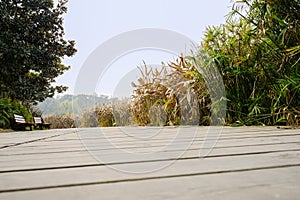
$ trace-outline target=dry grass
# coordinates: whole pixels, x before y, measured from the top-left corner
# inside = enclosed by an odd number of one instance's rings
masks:
[[[11,129],[4,129],[0,128],[0,133],[2,133],[13,132],[13,130]]]

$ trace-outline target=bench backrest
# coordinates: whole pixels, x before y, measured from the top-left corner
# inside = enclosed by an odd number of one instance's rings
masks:
[[[42,121],[41,117],[34,117],[34,120],[35,124],[39,124],[43,122]]]
[[[16,123],[26,123],[25,118],[23,116],[14,114],[14,119]]]

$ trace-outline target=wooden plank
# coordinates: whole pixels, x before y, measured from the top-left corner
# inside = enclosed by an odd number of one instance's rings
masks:
[[[27,144],[33,142],[52,138],[66,134],[70,134],[75,132],[75,130],[66,129],[64,130],[53,130],[37,131],[31,132],[25,131],[15,132],[1,133],[0,136],[0,150],[2,150],[9,147],[18,146],[23,144]]]
[[[19,151],[22,151],[30,148],[27,147],[37,147],[42,146],[44,150],[48,147],[50,149],[58,149],[68,147],[82,147],[82,143],[78,137],[72,135],[72,141],[71,139],[57,140],[63,136],[51,138],[49,138],[46,140],[40,140],[44,143],[23,143],[26,145],[22,145],[27,148]],[[147,143],[159,146],[164,145],[168,142],[172,141],[174,139],[165,137],[158,140],[144,140],[128,138],[122,138],[121,140],[117,139],[111,139],[110,141],[115,142],[113,143],[119,145],[123,148],[129,147],[127,148],[135,147],[141,143],[142,145]],[[219,139],[219,143],[224,140],[241,139],[241,140],[245,139],[252,140],[268,139],[268,137],[273,137],[270,139],[278,138],[281,136],[296,136],[300,134],[299,132],[282,132],[275,134],[269,132],[257,135],[256,134],[240,136],[236,137],[237,136],[226,136],[224,133]],[[184,141],[184,138],[180,138],[180,140],[175,140],[175,142],[182,142],[191,141],[192,138],[196,142],[201,142],[205,139],[204,135],[193,138],[188,136]],[[92,146],[94,142],[97,147],[100,141],[105,139],[98,136],[98,138],[88,139],[84,139],[84,143],[85,142]],[[94,133],[92,132],[88,135],[93,135]],[[79,141],[73,141],[77,139]],[[124,146],[121,145],[126,145]]]
[[[222,173],[238,171],[249,171],[257,169],[261,169],[278,168],[290,166],[300,166],[300,151],[291,151],[289,152],[249,155],[222,157],[217,157],[201,159],[197,158],[193,159],[173,161],[164,161],[146,162],[126,164],[104,165],[100,166],[72,168],[49,170],[26,171],[22,172],[0,173],[0,192],[29,189],[33,189],[53,187],[60,187],[72,185],[91,184],[100,184],[133,181],[143,179],[149,179],[175,177]],[[143,173],[132,173],[134,172],[145,172]]]
[[[54,167],[78,165],[86,165],[97,164],[97,161],[93,159],[83,147],[80,141],[76,141],[78,148],[70,148],[72,143],[61,144],[62,146],[53,145],[50,149],[46,148],[44,144],[46,140],[35,142],[36,147],[32,147],[32,144],[26,144],[13,148],[7,149],[4,151],[0,151],[0,170],[5,171],[10,169],[13,170],[30,169],[34,167],[38,168],[45,167]],[[217,156],[234,154],[257,153],[261,153],[271,151],[285,151],[284,147],[277,144],[287,143],[287,150],[294,150],[298,148],[299,144],[299,137],[286,135],[287,137],[279,137],[279,141],[277,137],[269,137],[262,139],[255,138],[244,140],[239,140],[235,139],[224,142],[221,138],[211,155],[212,156]],[[157,154],[142,158],[146,161],[155,157],[158,159],[175,159],[179,156],[178,152],[187,152],[180,157],[194,157],[199,155],[201,144],[200,142],[190,145],[190,151],[179,147],[160,152]],[[98,145],[97,148],[93,148],[93,153],[101,152],[101,158],[111,157],[111,162],[132,162],[137,160],[138,158],[130,159],[121,154],[115,153],[115,149],[106,149]],[[144,153],[156,151],[161,148],[163,143],[160,143],[156,146],[140,146],[142,147],[131,145],[123,147],[126,151],[138,153]],[[64,135],[64,137],[74,137],[74,135]],[[62,159],[56,159],[58,153]],[[21,161],[23,165],[19,165]],[[50,151],[53,149],[57,151]]]
[[[64,152],[73,151],[71,152],[85,151],[85,149],[80,141],[64,142],[59,142],[59,144],[53,142],[53,145],[51,147],[51,142],[49,143],[42,141],[37,141],[33,144],[24,144],[20,146],[3,150],[0,151],[0,156],[19,155],[26,155],[30,154],[35,155],[44,153],[44,154]],[[290,135],[286,134],[286,136],[277,137],[277,136],[261,138],[234,139],[223,140],[222,138],[218,140],[218,142],[215,148],[219,148],[241,146],[266,145],[270,144],[291,143],[296,143],[300,142],[299,140],[299,136],[295,135]],[[139,149],[143,152],[148,149],[150,150],[161,147],[165,145],[165,143],[156,142],[154,143],[150,143],[151,145],[146,146],[142,144],[129,143],[129,144],[125,143],[119,147],[125,150],[128,149]],[[91,150],[95,150],[106,152],[112,151],[115,149],[107,147],[103,144],[95,143],[95,145],[91,145]],[[199,141],[195,140],[190,148],[193,149],[200,149],[201,145],[203,141],[199,140]],[[174,149],[180,150],[180,146]],[[180,142],[178,140],[178,145]]]
[[[0,199],[10,200],[17,199],[29,200],[42,198],[46,200],[59,199],[87,199],[91,200],[108,199],[116,199],[141,200],[139,199],[152,200],[170,199],[189,200],[201,199],[210,200],[221,200],[228,199],[232,200],[249,199],[282,199],[286,200],[297,199],[300,195],[300,167],[291,167],[289,168],[283,168],[263,170],[258,170],[241,172],[218,174],[213,174],[172,178],[145,180],[129,182],[123,182],[108,184],[82,185],[81,186],[24,191],[4,193],[0,193]]]
[[[0,156],[0,171],[15,170],[20,170],[24,169],[28,170],[36,168],[50,168],[65,167],[85,165],[96,165],[99,163],[86,150],[81,152],[67,152],[63,153],[43,154],[24,155],[12,156]],[[185,150],[181,149],[173,151],[168,151],[156,152],[155,154],[144,156],[143,158],[137,157],[130,158],[118,153],[114,153],[114,150],[108,151],[94,152],[97,156],[97,154],[101,153],[98,158],[112,161],[106,164],[115,163],[138,162],[144,161],[159,160],[182,159],[193,158],[199,156],[199,148]],[[246,146],[223,148],[218,147],[214,149],[208,157],[213,157],[228,156],[248,154],[259,154],[277,152],[283,152],[287,151],[300,150],[299,144],[295,143],[289,144],[279,144],[264,146]],[[146,149],[144,153],[149,153],[149,149]],[[179,154],[183,151],[186,151],[181,155]]]

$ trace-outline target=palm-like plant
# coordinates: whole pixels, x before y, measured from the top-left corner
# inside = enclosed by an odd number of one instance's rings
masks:
[[[300,7],[299,0],[293,0],[289,1],[279,0],[270,1],[264,0],[241,0],[235,2],[226,24],[207,29],[204,41],[201,46],[211,57],[215,59],[219,69],[222,73],[226,89],[227,97],[230,100],[227,121],[230,123],[237,121],[242,122],[242,124],[266,124],[271,125],[284,122],[287,124],[298,124],[299,122],[300,98],[299,83],[299,52],[300,36],[299,19]]]

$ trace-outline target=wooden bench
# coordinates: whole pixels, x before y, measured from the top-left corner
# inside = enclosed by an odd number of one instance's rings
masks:
[[[43,129],[43,127],[48,128],[49,129],[51,125],[50,123],[44,123],[41,117],[34,117],[34,126],[36,127],[40,127],[38,128]]]
[[[25,132],[27,126],[28,127],[30,128],[30,131],[32,131],[32,126],[34,126],[34,123],[30,122],[26,122],[24,116],[19,115],[15,114],[14,115],[14,120],[13,127],[11,127],[15,130],[24,130]]]

